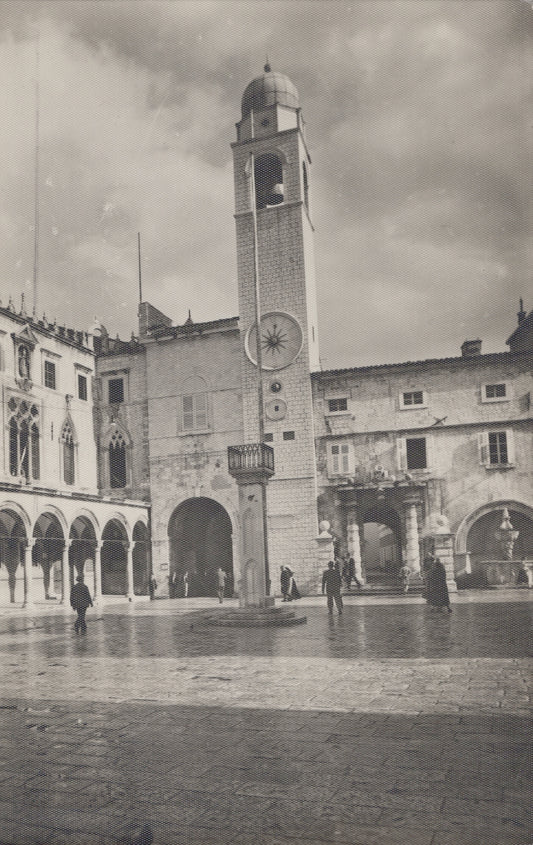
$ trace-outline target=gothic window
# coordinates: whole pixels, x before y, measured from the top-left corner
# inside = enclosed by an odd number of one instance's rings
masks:
[[[13,477],[22,475],[29,481],[30,479],[37,480],[40,476],[40,447],[39,410],[37,405],[29,403],[25,400],[18,399],[12,396],[8,401],[9,425],[9,459],[10,473]]]
[[[74,485],[75,481],[75,445],[72,427],[70,421],[66,420],[62,430],[61,440],[63,453],[63,480],[68,485]]]
[[[112,435],[108,450],[109,456],[109,475],[110,487],[116,489],[125,488],[127,483],[126,443],[122,434],[117,431]]]

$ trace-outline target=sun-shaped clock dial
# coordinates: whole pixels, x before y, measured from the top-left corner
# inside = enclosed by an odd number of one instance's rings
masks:
[[[284,312],[271,312],[264,315],[261,319],[260,337],[262,366],[263,370],[275,370],[284,368],[293,362],[300,352],[303,344],[303,336],[301,328],[297,320]],[[255,364],[257,363],[257,334],[256,325],[254,323],[248,330],[245,341],[245,347],[248,358]]]

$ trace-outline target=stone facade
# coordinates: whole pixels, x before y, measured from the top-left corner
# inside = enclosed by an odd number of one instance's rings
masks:
[[[0,603],[23,601],[26,608],[40,600],[68,601],[70,587],[76,574],[84,574],[96,601],[104,593],[121,593],[130,597],[146,594],[149,570],[148,509],[146,502],[133,501],[133,487],[128,500],[110,490],[102,491],[99,485],[97,431],[99,416],[105,417],[105,408],[99,411],[98,390],[95,381],[95,335],[55,325],[28,315],[23,307],[17,312],[11,301],[7,308],[0,308],[0,382],[2,394],[2,435],[0,452]],[[144,445],[139,442],[138,453],[144,453]],[[98,327],[97,346],[101,341]]]

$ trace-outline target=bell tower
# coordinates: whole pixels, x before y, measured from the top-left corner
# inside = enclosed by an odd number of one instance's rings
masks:
[[[242,346],[242,373],[244,432],[246,442],[256,442],[264,429],[265,439],[274,449],[275,473],[268,485],[268,539],[272,593],[279,591],[279,565],[290,565],[303,588],[316,590],[318,571],[315,565],[317,528],[316,471],[312,397],[310,371],[319,369],[316,294],[310,197],[310,159],[305,136],[305,127],[295,86],[287,77],[266,65],[263,74],[252,81],[244,91],[241,105],[242,117],[237,126],[237,141],[233,143],[240,327]],[[258,357],[261,365],[261,386],[258,377]],[[257,313],[259,317],[259,349],[257,334]],[[259,418],[262,405],[263,427]]]

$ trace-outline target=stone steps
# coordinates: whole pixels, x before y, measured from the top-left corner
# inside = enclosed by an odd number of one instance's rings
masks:
[[[200,620],[205,624],[227,627],[279,627],[303,624],[307,623],[307,617],[286,607],[275,606],[266,608],[238,608],[224,609],[203,613]]]

